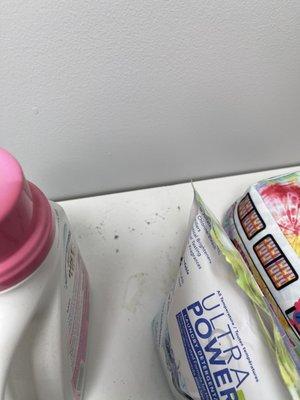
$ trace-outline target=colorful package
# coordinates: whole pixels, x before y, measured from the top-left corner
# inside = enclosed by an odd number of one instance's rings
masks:
[[[264,180],[250,187],[246,194],[229,209],[224,222],[225,229],[232,241],[243,257],[264,294],[268,300],[279,324],[281,325],[288,336],[285,338],[286,344],[292,355],[299,371],[300,365],[300,285],[299,277],[300,269],[300,172]]]
[[[200,197],[195,193],[194,207],[191,215],[190,232],[181,262],[177,279],[161,311],[153,321],[153,332],[161,361],[171,389],[176,399],[205,400],[256,400],[262,398],[266,400],[276,400],[299,399],[299,377],[294,363],[283,342],[282,335],[275,324],[268,303],[242,258],[218,222],[207,209]]]

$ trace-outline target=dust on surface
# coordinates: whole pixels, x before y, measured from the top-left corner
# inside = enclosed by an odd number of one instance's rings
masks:
[[[130,276],[127,282],[124,297],[123,308],[125,308],[134,314],[141,305],[140,300],[144,292],[148,274],[143,272],[139,272]]]

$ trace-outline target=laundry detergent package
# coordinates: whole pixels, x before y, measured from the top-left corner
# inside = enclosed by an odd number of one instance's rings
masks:
[[[299,278],[300,270],[300,173],[294,173],[265,180],[253,185],[249,189],[228,211],[224,223],[224,227],[232,241],[243,257],[271,306],[277,322],[283,329],[286,334],[285,339],[286,345],[294,359],[299,373],[300,369],[300,282]]]
[[[181,260],[177,278],[160,312],[155,318],[152,325],[155,342],[164,371],[174,396],[178,400],[188,399],[193,400],[278,400],[299,399],[299,378],[295,364],[283,341],[283,332],[278,329],[267,301],[240,254],[236,249],[219,223],[206,207],[199,195],[195,191],[195,200],[191,214],[189,232],[185,250]]]

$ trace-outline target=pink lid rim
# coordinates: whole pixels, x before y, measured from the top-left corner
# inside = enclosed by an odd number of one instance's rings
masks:
[[[53,242],[55,234],[54,218],[51,207],[48,200],[45,196],[35,185],[28,181],[28,184],[32,195],[33,205],[32,231],[30,235],[24,244],[13,254],[3,262],[0,263],[0,291],[7,289],[19,283],[36,271],[47,255]]]

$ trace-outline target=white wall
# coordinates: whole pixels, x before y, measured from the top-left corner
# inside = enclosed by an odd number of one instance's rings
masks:
[[[2,0],[0,18],[1,42],[1,93],[0,144],[14,152],[23,163],[28,176],[37,183],[53,198],[103,192],[176,181],[192,177],[202,177],[268,167],[289,165],[300,162],[299,134],[300,130],[300,0],[229,0],[225,1],[193,0],[142,0],[89,0]]]

